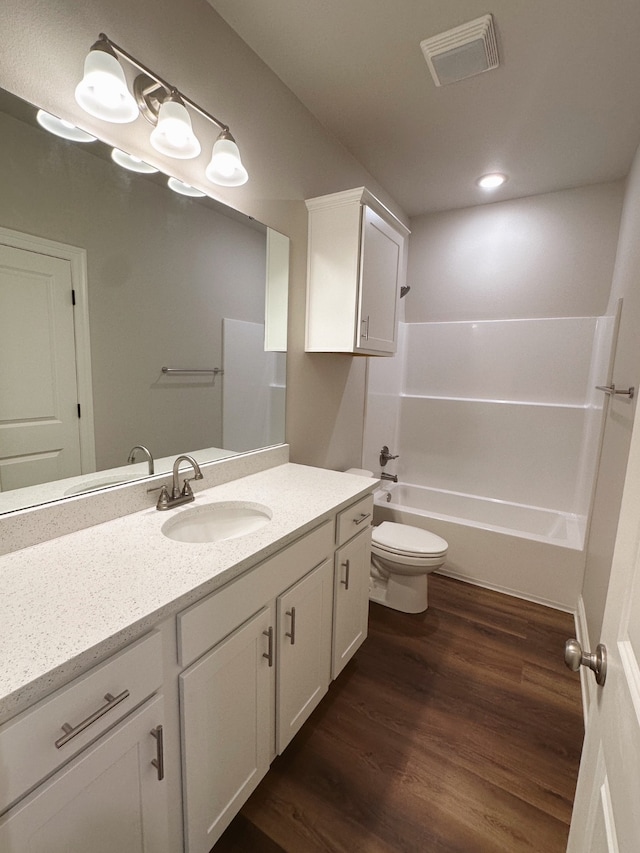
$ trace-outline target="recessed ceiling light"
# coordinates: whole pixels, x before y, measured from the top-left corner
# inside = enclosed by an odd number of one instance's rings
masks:
[[[114,147],[111,154],[112,160],[122,167],[135,172],[149,174],[157,172],[158,170],[140,159]]]
[[[494,189],[499,187],[507,181],[507,176],[500,173],[491,173],[481,177],[477,180],[477,184],[484,189]]]
[[[207,194],[171,176],[168,180],[168,186],[174,191],[180,194],[191,197],[203,197]]]
[[[96,141],[96,137],[78,128],[74,125],[68,122],[40,109],[36,114],[36,118],[39,124],[48,131],[60,137],[70,140],[80,142],[89,142]]]

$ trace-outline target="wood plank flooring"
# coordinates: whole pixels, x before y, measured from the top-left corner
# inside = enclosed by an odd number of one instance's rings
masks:
[[[563,663],[564,641],[575,633],[572,616],[438,575],[430,576],[430,607],[423,615],[406,615],[371,604],[369,638],[329,691],[322,703],[269,773],[215,847],[215,853],[442,853],[559,853],[565,851],[583,735],[579,680]]]

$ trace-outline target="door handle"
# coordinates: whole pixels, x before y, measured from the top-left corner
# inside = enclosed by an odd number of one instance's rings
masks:
[[[567,667],[575,672],[579,670],[580,666],[585,666],[594,672],[597,684],[603,686],[606,680],[607,664],[607,660],[606,647],[602,644],[598,644],[595,653],[583,652],[581,645],[576,639],[568,639],[565,645],[565,653],[564,657]]]
[[[295,644],[296,629],[296,608],[292,606],[291,609],[286,611],[286,615],[291,617],[291,631],[285,633],[285,637],[290,638],[290,644],[293,645]]]

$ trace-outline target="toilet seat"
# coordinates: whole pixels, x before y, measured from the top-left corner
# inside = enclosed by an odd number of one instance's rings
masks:
[[[393,522],[384,521],[372,530],[372,551],[383,556],[387,555],[396,557],[407,558],[408,563],[418,565],[420,560],[444,557],[448,550],[448,543],[442,538],[426,530],[409,525]]]

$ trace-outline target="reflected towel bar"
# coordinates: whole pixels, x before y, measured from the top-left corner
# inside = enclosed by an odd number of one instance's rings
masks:
[[[620,389],[616,389],[615,384],[603,386],[599,385],[595,388],[602,391],[606,394],[610,396],[616,395],[625,396],[631,399],[634,397],[635,389],[634,385],[625,390]]]
[[[210,374],[214,376],[223,374],[224,372],[222,368],[204,369],[192,369],[172,368],[164,366],[161,370],[163,374],[201,374]]]

